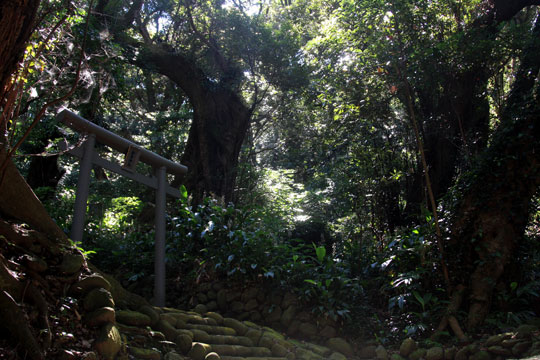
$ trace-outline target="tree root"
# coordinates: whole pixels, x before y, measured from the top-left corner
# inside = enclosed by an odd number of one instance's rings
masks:
[[[464,332],[463,332],[455,315],[459,309],[462,303],[466,288],[465,286],[460,284],[456,288],[453,293],[449,304],[447,308],[445,316],[441,320],[435,332],[432,336],[433,338],[443,331],[449,326],[456,336],[460,341],[464,342],[468,341],[468,339]]]
[[[27,321],[21,322],[21,319],[26,319],[25,313],[20,308],[15,301],[24,302],[27,297],[38,310],[39,318],[39,324],[45,336],[43,340],[45,349],[49,347],[52,340],[52,336],[48,319],[48,304],[39,290],[29,281],[23,283],[13,275],[8,266],[8,262],[1,253],[0,255],[0,283],[2,290],[2,295],[0,307],[2,311],[3,326],[11,332],[16,340],[25,346],[23,347],[28,350],[28,355],[32,359],[42,359],[43,357],[39,346],[36,339],[30,330]]]
[[[44,356],[34,336],[31,331],[27,321],[20,321],[26,318],[25,313],[20,308],[8,292],[2,290],[0,293],[0,316],[2,319],[2,326],[6,328],[11,333],[13,338],[20,344],[26,353],[27,357],[32,360],[45,360]]]

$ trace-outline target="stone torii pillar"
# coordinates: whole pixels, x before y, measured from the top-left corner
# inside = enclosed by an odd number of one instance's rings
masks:
[[[77,132],[87,134],[89,138],[80,146],[67,152],[81,159],[79,176],[77,186],[73,220],[70,237],[73,241],[78,242],[82,241],[84,228],[92,165],[95,164],[146,185],[156,190],[155,225],[155,267],[154,300],[156,306],[165,306],[165,241],[166,229],[165,224],[166,194],[180,199],[180,191],[170,186],[167,181],[166,174],[183,175],[187,173],[187,167],[173,162],[154,153],[99,126],[66,109],[57,114],[57,119]],[[100,157],[94,150],[96,141],[106,145],[117,151],[126,154],[123,167]],[[136,165],[140,160],[152,166],[154,170],[154,176],[149,177],[136,172]]]

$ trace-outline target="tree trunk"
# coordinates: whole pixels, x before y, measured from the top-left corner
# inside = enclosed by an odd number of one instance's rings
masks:
[[[471,63],[466,66],[466,70],[459,71],[445,59],[436,57],[437,52],[433,51],[434,57],[431,63],[427,62],[423,70],[425,76],[421,79],[415,89],[418,99],[419,113],[423,119],[422,128],[426,157],[432,182],[432,187],[435,198],[439,199],[447,192],[459,170],[468,169],[469,159],[485,149],[489,132],[489,105],[486,94],[488,81],[500,59],[492,58],[491,50],[496,44],[498,35],[501,29],[500,23],[510,20],[520,11],[527,6],[540,4],[540,0],[517,0],[512,2],[500,1],[491,1],[484,15],[471,24],[470,29],[461,37],[459,49],[469,49],[481,42],[484,47],[482,54],[462,56]],[[406,193],[407,205],[406,214],[419,214],[420,205],[425,202],[423,192],[416,190],[422,187],[422,167],[418,166],[411,179],[412,185]]]
[[[199,203],[206,194],[221,197],[227,202],[232,200],[237,170],[238,160],[242,144],[249,125],[250,117],[250,112],[237,95],[228,91],[216,90],[192,101],[194,109],[194,119],[190,131],[186,149],[182,158],[182,163],[188,166],[189,170],[185,186],[192,191],[194,203]]]
[[[193,121],[190,130],[185,152],[182,158],[182,163],[188,166],[187,178],[182,180],[192,195],[194,203],[199,203],[205,195],[211,195],[222,198],[227,202],[232,200],[234,189],[239,155],[251,118],[251,111],[244,103],[237,90],[221,84],[210,81],[202,71],[197,66],[194,60],[179,53],[167,51],[165,47],[154,45],[146,45],[137,60],[138,66],[156,71],[166,76],[181,88],[189,99],[194,111]]]
[[[474,171],[459,184],[459,190],[463,195],[455,211],[455,216],[452,226],[452,239],[450,253],[454,254],[452,261],[454,269],[460,268],[462,273],[456,274],[456,278],[470,279],[470,305],[467,326],[469,330],[473,330],[480,325],[488,314],[493,290],[505,267],[513,257],[514,250],[522,237],[528,220],[530,201],[537,191],[540,184],[540,117],[539,91],[536,82],[540,68],[540,64],[537,60],[540,54],[540,21],[538,18],[531,39],[531,43],[523,52],[520,67],[499,126],[495,133],[491,144],[480,159]]]
[[[34,21],[40,0],[4,0],[0,2],[0,103],[1,113],[6,110],[7,94],[9,93],[12,82],[12,76],[15,74],[24,52],[27,41],[34,28]],[[0,115],[0,131],[4,131],[7,124],[7,119]],[[4,140],[0,139],[0,145]]]

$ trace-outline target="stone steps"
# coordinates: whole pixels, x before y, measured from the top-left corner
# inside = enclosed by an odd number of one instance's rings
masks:
[[[216,313],[207,313],[201,314],[191,311],[155,308],[151,311],[147,308],[144,314],[133,311],[118,311],[118,325],[122,332],[128,334],[132,337],[132,344],[128,346],[130,353],[138,359],[142,359],[141,355],[143,351],[137,348],[144,338],[153,336],[155,330],[170,344],[179,352],[194,360],[303,360],[320,360],[324,359],[343,360],[347,358],[325,347],[288,340],[281,334],[268,327],[261,327],[253,323],[224,317]]]
[[[247,357],[227,356],[220,356],[221,360],[289,360],[285,357]]]
[[[227,327],[223,326],[213,325],[202,325],[186,323],[182,328],[189,330],[200,330],[205,332],[209,335],[235,336],[237,335],[237,332],[232,328]]]

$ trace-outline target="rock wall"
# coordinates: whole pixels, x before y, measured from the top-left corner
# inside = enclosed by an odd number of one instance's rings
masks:
[[[268,326],[294,337],[322,343],[338,335],[339,323],[332,319],[313,315],[299,300],[297,296],[289,292],[271,291],[258,286],[238,287],[227,287],[220,282],[206,283],[199,286],[196,292],[192,297],[189,305],[204,311],[219,311],[225,315],[241,320],[247,320]]]
[[[80,300],[84,313],[83,321],[89,326],[99,330],[93,346],[101,357],[107,359],[164,359],[168,360],[183,359],[206,360],[220,359],[227,360],[292,360],[296,359],[313,360],[331,359],[336,360],[345,360],[352,355],[352,347],[341,338],[332,338],[327,340],[327,346],[287,339],[283,335],[271,328],[259,326],[254,323],[223,316],[216,312],[210,311],[202,304],[198,304],[192,312],[170,308],[152,307],[139,297],[130,293],[119,291],[119,284],[110,278],[111,282],[99,275],[94,274],[83,278],[71,286],[70,292]],[[250,295],[256,291],[252,290],[241,293],[240,298],[248,302],[254,299]],[[215,302],[217,307],[218,295],[222,302],[226,291],[221,289],[215,293]]]

